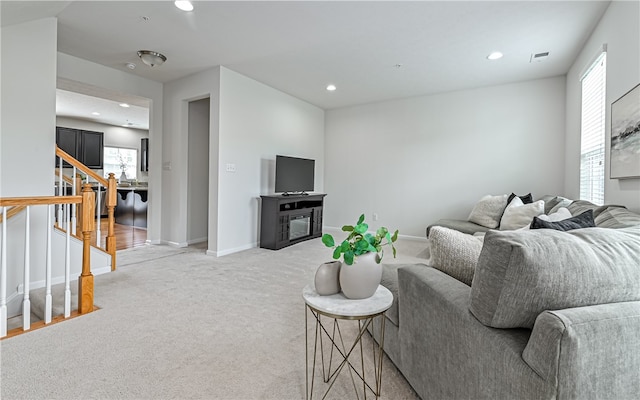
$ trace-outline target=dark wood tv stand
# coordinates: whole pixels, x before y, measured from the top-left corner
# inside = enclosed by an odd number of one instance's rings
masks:
[[[276,250],[307,240],[322,236],[323,201],[326,194],[314,194],[302,195],[290,194],[286,196],[280,195],[261,195],[261,204],[260,248]]]

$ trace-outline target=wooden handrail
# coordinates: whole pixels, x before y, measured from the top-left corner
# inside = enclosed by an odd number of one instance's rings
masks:
[[[26,208],[26,206],[22,205],[20,206],[14,206],[9,209],[6,214],[7,215],[7,219],[9,219],[15,215],[16,215]],[[4,222],[3,221],[3,216],[4,215],[0,214],[0,223]]]
[[[45,196],[23,197],[0,198],[0,207],[5,206],[26,206],[37,205],[60,204],[75,204],[82,203],[82,195],[76,196]]]
[[[95,180],[107,189],[105,204],[107,208],[108,222],[108,233],[106,239],[106,250],[111,256],[111,265],[113,272],[116,268],[116,249],[115,226],[115,219],[114,212],[117,202],[117,182],[113,173],[109,173],[109,178],[105,179],[97,174],[89,168],[61,149],[56,144],[56,155],[61,158],[69,164],[75,167]],[[80,226],[83,226],[83,219],[88,216],[93,219],[93,215],[85,213],[82,206],[79,206],[79,215],[78,222]],[[66,178],[63,174],[63,179],[69,183],[73,184],[72,178]],[[60,174],[59,168],[56,175]]]
[[[108,184],[107,180],[96,173],[74,158],[70,155],[62,150],[56,145],[56,155],[64,159],[66,162],[80,170],[84,173],[90,176],[101,184],[106,187]]]

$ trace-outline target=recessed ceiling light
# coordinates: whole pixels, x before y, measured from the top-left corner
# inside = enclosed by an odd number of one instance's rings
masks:
[[[98,112],[93,112],[90,114],[97,116],[102,115]]]
[[[130,106],[129,104],[125,103],[121,103],[118,105],[124,108],[129,108]]]
[[[136,64],[134,63],[128,63],[126,64],[127,68],[128,68],[132,70],[136,68]]]
[[[335,91],[337,89],[335,85],[331,84],[329,84],[326,88],[327,91]]]
[[[181,10],[186,11],[192,11],[194,8],[191,2],[187,0],[178,0],[174,2],[175,6]]]
[[[496,51],[491,53],[487,56],[487,59],[491,60],[495,60],[499,59],[503,57],[503,53],[499,52],[500,51]]]

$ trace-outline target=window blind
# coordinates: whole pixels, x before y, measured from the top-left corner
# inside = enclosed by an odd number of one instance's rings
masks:
[[[605,152],[606,86],[606,52],[603,52],[592,65],[582,79],[581,145],[580,182],[580,199],[589,201],[600,206],[604,203]]]

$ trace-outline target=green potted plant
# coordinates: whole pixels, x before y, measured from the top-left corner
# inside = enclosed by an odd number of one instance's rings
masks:
[[[342,256],[344,261],[339,268],[339,278],[340,288],[345,297],[352,299],[363,299],[372,296],[377,290],[381,280],[382,270],[381,262],[383,255],[383,246],[391,246],[394,258],[396,257],[396,249],[394,245],[398,237],[397,229],[392,236],[386,227],[378,228],[374,234],[368,233],[368,225],[364,221],[365,217],[363,213],[355,226],[349,225],[342,226],[342,231],[348,232],[347,238],[337,245],[332,235],[328,234],[323,235],[322,242],[328,247],[333,248],[333,258],[338,259]]]
[[[368,228],[368,224],[364,223],[365,217],[363,213],[359,218],[356,226],[348,225],[342,226],[342,231],[349,232],[348,237],[337,246],[332,235],[326,233],[322,237],[322,242],[328,247],[334,248],[333,258],[338,260],[342,254],[345,264],[352,265],[355,258],[367,253],[376,253],[375,262],[380,263],[383,257],[383,246],[390,245],[395,259],[396,255],[396,249],[394,245],[398,237],[398,229],[391,235],[386,227],[381,227],[377,229],[375,235],[367,232]]]

